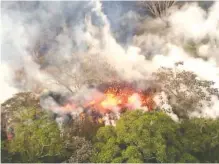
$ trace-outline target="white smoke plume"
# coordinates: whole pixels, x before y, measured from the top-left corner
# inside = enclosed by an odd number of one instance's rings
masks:
[[[219,3],[215,2],[213,6],[207,11],[204,10],[197,5],[197,3],[186,5],[179,10],[172,13],[169,18],[170,24],[169,36],[167,38],[170,40],[176,40],[174,41],[168,42],[167,48],[169,49],[167,56],[163,55],[157,55],[152,59],[157,63],[167,67],[174,67],[174,62],[184,61],[183,69],[196,73],[201,79],[213,81],[215,82],[215,87],[219,89],[219,61],[218,59],[219,55],[218,51],[219,45],[219,39],[218,35],[219,29],[219,19],[218,15]],[[215,97],[211,97],[214,104],[211,108],[205,106],[202,110],[202,113],[196,113],[198,112],[191,113],[191,117],[195,116],[201,117],[201,116],[214,118],[218,117],[218,104],[219,100]],[[190,51],[185,51],[185,45],[194,47],[190,48]],[[192,43],[195,45],[188,45]]]
[[[139,86],[145,89],[152,85],[148,81],[152,72],[156,71],[160,66],[173,67],[175,62],[184,61],[183,69],[191,71],[197,74],[201,79],[211,80],[215,82],[215,87],[219,88],[219,3],[215,2],[208,10],[203,9],[196,3],[187,3],[179,9],[176,7],[170,10],[167,18],[168,26],[158,18],[152,18],[147,15],[143,16],[132,10],[126,13],[120,13],[119,18],[112,17],[119,21],[124,29],[118,28],[120,24],[116,28],[104,10],[104,2],[94,1],[89,2],[2,2],[2,17],[1,34],[2,46],[1,55],[2,69],[6,69],[1,76],[1,84],[5,86],[1,98],[7,98],[18,91],[29,90],[34,90],[39,87],[40,91],[45,88],[53,90],[64,90],[75,92],[76,85],[83,85],[78,87],[82,90],[74,98],[79,100],[88,99],[93,91],[85,85],[94,81],[94,77],[98,77],[102,82],[108,82],[110,79],[131,82],[139,82]],[[215,117],[219,116],[218,109],[218,99],[212,96],[212,99],[215,103],[212,108],[204,108],[202,113],[211,117]],[[25,81],[19,82],[14,80],[15,71],[23,69],[25,73]],[[130,26],[134,29],[139,27],[141,32],[136,34],[132,31],[126,32],[125,26]],[[87,59],[90,62],[85,69],[83,64]],[[124,43],[120,43],[125,34]],[[102,60],[95,60],[100,56]],[[95,88],[93,92],[98,92]],[[137,100],[135,106],[138,106]],[[195,112],[193,115],[199,115]],[[34,61],[32,56],[35,56]],[[107,62],[107,68],[105,68]]]
[[[4,74],[0,76],[0,80],[1,90],[2,93],[0,98],[0,102],[2,103],[9,98],[14,94],[18,92],[18,89],[15,88],[10,85],[11,84],[10,77],[11,73],[8,67],[2,64],[1,65],[1,72],[4,72]]]

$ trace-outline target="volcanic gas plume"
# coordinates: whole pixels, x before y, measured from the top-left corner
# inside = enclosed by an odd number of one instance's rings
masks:
[[[209,80],[215,82],[215,87],[219,89],[219,62],[218,58],[219,42],[219,2],[211,2],[208,8],[202,8],[198,3],[186,2],[181,5],[175,5],[168,10],[164,17],[152,17],[146,12],[141,12],[135,2],[104,2],[97,1],[81,2],[77,1],[65,2],[3,2],[1,7],[2,37],[2,59],[1,69],[4,75],[0,78],[4,95],[1,99],[5,99],[20,91],[30,91],[39,93],[46,88],[52,92],[41,96],[41,104],[43,108],[59,114],[71,113],[78,114],[85,111],[94,111],[103,115],[111,111],[115,113],[128,109],[144,108],[146,110],[151,110],[163,100],[152,92],[155,84],[152,75],[162,66],[174,69],[175,62],[183,62],[182,69],[196,73],[200,79]],[[219,116],[218,107],[218,98],[211,99],[215,104],[210,108],[206,107],[202,109],[207,116],[214,117]],[[161,92],[162,97],[166,97],[165,104],[171,111],[171,106],[168,101],[168,96]],[[131,85],[122,86],[122,81],[126,84],[136,84],[135,88]],[[108,82],[112,85],[101,87]],[[199,112],[196,116],[202,116]]]
[[[148,94],[146,91],[144,92],[140,90],[138,91],[133,88],[129,86],[126,87],[118,85],[112,85],[104,91],[102,95],[92,95],[93,99],[89,101],[84,104],[85,109],[86,108],[92,108],[97,111],[101,113],[106,113],[111,111],[115,111],[120,112],[124,109],[133,109],[145,107],[149,109],[147,110],[152,110],[155,104],[154,104],[152,95],[148,91]],[[67,103],[67,107],[69,106]]]
[[[135,88],[130,85],[118,84],[104,85],[104,89],[100,90],[101,89],[89,93],[89,91],[85,94],[90,94],[90,99],[85,99],[81,102],[77,101],[77,98],[73,96],[68,97],[68,96],[61,98],[62,96],[61,94],[49,92],[45,93],[44,94],[41,99],[41,106],[45,109],[51,110],[59,114],[69,114],[73,115],[83,113],[89,113],[87,114],[95,113],[96,116],[104,117],[108,114],[113,114],[117,113],[117,114],[127,110],[139,109],[143,109],[146,111],[152,110],[155,106],[155,102],[153,100],[153,94],[152,90],[147,90],[143,91]],[[49,99],[51,100],[49,104]]]

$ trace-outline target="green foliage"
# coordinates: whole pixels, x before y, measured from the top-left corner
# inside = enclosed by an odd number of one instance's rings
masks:
[[[60,132],[57,126],[56,122],[48,119],[44,112],[40,112],[34,108],[21,109],[21,113],[19,111],[14,114],[14,118],[16,121],[13,126],[15,132],[15,136],[12,140],[7,143],[7,148],[10,153],[15,154],[19,154],[20,158],[20,162],[57,162],[65,153],[62,140],[60,136]]]
[[[119,163],[123,162],[134,163],[167,162],[165,163],[174,162],[218,162],[219,160],[218,153],[219,155],[219,120],[203,119],[193,119],[184,121],[181,123],[174,122],[171,118],[164,113],[160,112],[149,112],[145,113],[141,111],[138,110],[134,111],[127,111],[117,122],[116,127],[108,126],[100,128],[96,136],[95,143],[95,152],[90,160],[93,162],[115,162]]]
[[[96,125],[87,119],[83,121],[74,120],[64,127],[63,128],[61,133],[54,119],[47,112],[43,112],[39,109],[28,107],[22,107],[24,108],[19,108],[13,112],[13,114],[10,119],[12,120],[10,127],[13,127],[15,135],[13,139],[9,141],[6,140],[6,135],[4,130],[2,134],[2,139],[4,139],[4,147],[2,147],[2,155],[5,157],[1,159],[5,162],[61,162],[63,161],[71,163],[78,162],[89,162],[90,157],[93,152],[92,143],[86,139],[91,139],[92,136],[95,136],[97,130],[100,125]]]
[[[179,159],[180,153],[176,150],[172,150],[178,147],[178,143],[176,133],[175,133],[178,126],[173,120],[163,113],[159,112],[151,113],[143,113],[142,111],[136,110],[137,111],[127,112],[117,122],[116,128],[110,126],[104,127],[99,130],[97,134],[95,147],[96,149],[96,153],[92,159],[93,162],[114,162],[112,161],[126,162],[175,162],[178,157]]]
[[[198,159],[191,155],[192,154],[187,153],[183,153],[179,161],[181,163],[195,163],[199,162]]]
[[[218,157],[219,151],[219,120],[215,120],[199,118],[195,118],[188,121],[183,121],[181,124],[181,130],[180,128],[181,134],[181,141],[183,145],[183,151],[187,152],[191,154],[202,162],[219,162],[219,155]]]
[[[145,112],[138,110],[128,111],[122,114],[122,117],[117,121],[116,126],[108,126],[102,127],[102,125],[94,123],[91,119],[86,116],[84,120],[74,119],[62,129],[62,135],[60,135],[60,131],[54,119],[50,118],[48,114],[34,107],[25,107],[14,110],[9,127],[13,127],[15,136],[12,140],[6,141],[6,133],[2,129],[1,148],[2,162],[23,162],[27,163],[36,162],[60,162],[64,161],[70,163],[96,162],[101,163],[130,163],[175,162],[219,162],[219,120],[199,118],[187,119],[180,122],[175,122],[167,115],[159,110],[151,112]],[[210,82],[201,82],[199,83],[207,86]],[[92,136],[96,137],[91,142]]]
[[[1,141],[1,162],[6,163],[13,162],[12,159],[12,157],[9,153],[6,147],[6,142],[2,140]]]
[[[63,137],[67,151],[68,156],[71,156],[64,162],[71,163],[79,163],[90,162],[89,159],[90,157],[93,153],[93,146],[91,141],[92,139],[96,134],[96,133],[100,126],[103,126],[100,124],[94,123],[92,120],[87,117],[84,117],[86,118],[82,120],[76,118],[72,120],[66,125],[64,126],[63,133]]]

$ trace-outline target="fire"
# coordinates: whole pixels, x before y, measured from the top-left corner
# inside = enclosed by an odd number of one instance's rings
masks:
[[[132,104],[133,103],[134,103],[139,100],[139,95],[138,94],[134,94],[129,97],[128,98],[128,103]]]
[[[139,90],[128,86],[113,85],[110,87],[105,85],[102,90],[98,88],[102,92],[92,92],[93,94],[89,93],[89,100],[86,100],[78,102],[71,98],[67,99],[65,105],[59,106],[51,109],[57,112],[64,114],[68,113],[75,117],[75,116],[79,116],[80,120],[83,121],[86,119],[88,119],[93,122],[107,125],[111,125],[115,126],[115,121],[119,119],[122,112],[128,110],[141,109],[145,111],[152,110],[155,106],[153,99],[153,94],[150,90],[144,91]]]
[[[150,111],[151,110],[153,109],[154,105],[153,99],[152,95],[148,94],[142,93],[142,91],[137,91],[134,89],[130,87],[126,87],[114,86],[113,87],[109,87],[109,88],[105,90],[104,95],[99,99],[95,99],[89,102],[88,104],[94,108],[101,113],[105,113],[105,112],[117,109],[119,112],[123,109],[131,109],[143,107],[148,107]]]
[[[103,108],[112,108],[118,106],[122,101],[119,99],[120,98],[115,95],[111,93],[107,93],[103,101],[100,103]]]
[[[91,100],[87,102],[84,102],[83,107],[84,108],[90,110],[92,109],[101,114],[104,114],[109,112],[112,111],[120,112],[125,109],[130,109],[130,110],[143,107],[147,107],[150,111],[151,110],[153,109],[155,104],[153,100],[153,97],[151,93],[144,93],[141,91],[139,91],[130,87],[111,86],[113,87],[108,87],[103,94],[104,95],[93,95]],[[76,104],[70,103],[62,107],[62,110],[67,112],[77,108]]]

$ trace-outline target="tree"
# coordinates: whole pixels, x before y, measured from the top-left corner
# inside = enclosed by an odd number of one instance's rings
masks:
[[[13,126],[15,132],[15,136],[12,140],[7,142],[7,149],[12,155],[19,154],[20,159],[16,159],[22,162],[56,162],[61,160],[65,155],[65,150],[63,146],[63,142],[58,128],[56,122],[48,119],[44,112],[40,112],[35,108],[26,108],[15,113],[14,118],[16,121]]]
[[[219,97],[219,90],[213,87],[214,83],[215,82],[204,80],[199,79],[197,75],[192,72],[183,70],[178,67],[179,65],[184,63],[176,63],[176,65],[175,69],[162,67],[157,71],[159,72],[154,73],[155,80],[158,85],[160,85],[161,90],[163,90],[167,95],[169,99],[169,102],[171,106],[174,113],[180,118],[188,118],[190,113],[194,111],[199,111],[200,113],[203,106],[204,105],[208,105],[209,107],[212,105],[211,98],[213,95]]]
[[[68,137],[76,136],[83,137],[88,140],[92,140],[92,139],[96,134],[98,130],[104,124],[98,124],[100,123],[93,122],[93,120],[92,116],[85,116],[85,118],[84,119],[76,118],[72,119],[69,123],[64,126],[64,132],[65,136],[70,136]]]
[[[93,120],[85,115],[84,119],[79,118],[75,118],[73,119],[67,124],[63,127],[63,138],[65,143],[65,147],[68,153],[69,158],[65,161],[63,162],[72,163],[86,163],[90,162],[90,158],[93,153],[93,146],[91,141],[94,136],[95,136],[97,131],[102,124],[98,124],[92,121]]]
[[[149,11],[149,13],[153,16],[157,18],[159,18],[165,22],[167,22],[163,19],[167,16],[168,10],[169,8],[173,6],[176,2],[177,1],[173,0],[171,1],[140,1],[139,5],[140,5],[145,8],[146,8],[147,11]]]
[[[218,157],[219,151],[219,120],[215,120],[202,118],[195,118],[193,119],[184,121],[181,123],[180,132],[180,139],[183,146],[182,147],[183,151],[190,153],[190,154],[201,162],[210,163],[218,163],[219,161],[219,155]],[[179,162],[187,162],[186,160],[182,158],[183,159]]]
[[[21,92],[14,95],[14,96],[3,103],[1,105],[1,130],[5,132],[6,132],[7,125],[8,126],[14,122],[13,116],[15,111],[16,111],[28,108],[33,108],[33,107],[38,109],[40,108],[39,99],[37,95],[31,92]]]
[[[219,160],[218,153],[219,155],[219,120],[206,119],[202,118],[195,118],[187,120],[183,120],[182,122],[175,122],[163,112],[149,112],[145,113],[142,111],[137,110],[135,111],[127,111],[117,122],[116,127],[111,126],[101,127],[97,133],[94,146],[95,152],[91,159],[92,162],[96,162],[137,163],[174,162],[218,162]]]
[[[105,127],[101,127],[98,131],[97,136],[96,134],[95,147],[96,151],[92,157],[91,160],[93,162],[98,162],[96,163],[105,162],[122,162],[122,158],[121,155],[119,156],[116,155],[119,154],[121,150],[118,143],[116,141],[117,137],[116,135],[115,128],[111,126],[107,126]]]
[[[70,157],[64,162],[69,163],[86,163],[90,162],[90,156],[92,155],[93,151],[92,143],[84,138],[82,137],[75,136],[71,136],[67,139],[66,137],[65,142],[65,144],[68,152],[72,152],[70,153]]]
[[[172,0],[174,1],[144,1],[140,3],[142,4],[149,10],[152,15],[156,17],[160,17],[167,14],[167,10],[172,6],[174,5],[176,1]]]
[[[6,145],[6,138],[1,138],[1,162],[4,163],[9,163],[14,162],[12,160],[12,156],[8,151]],[[4,133],[4,131],[1,131],[1,133]],[[4,135],[6,135],[5,133]]]
[[[54,60],[53,65],[49,65],[43,70],[46,72],[52,77],[51,82],[52,83],[56,84],[56,85],[64,87],[69,92],[73,93],[81,88],[82,86],[87,85],[98,85],[104,82],[110,82],[116,79],[117,77],[116,71],[107,61],[102,55],[98,54],[74,54],[66,60],[55,61]]]
[[[117,122],[116,127],[108,126],[100,128],[96,136],[95,145],[95,149],[96,151],[92,158],[92,162],[118,162],[116,163],[125,162],[133,163],[160,162],[175,162],[179,160],[182,155],[179,148],[181,145],[177,138],[176,132],[179,127],[179,124],[175,123],[171,118],[164,113],[160,112],[149,112],[145,113],[139,110],[134,111],[127,111]]]

